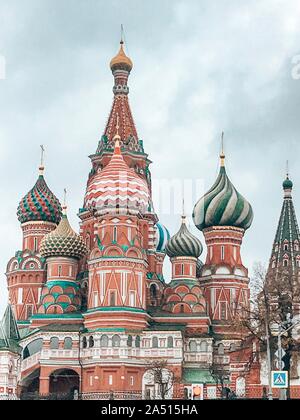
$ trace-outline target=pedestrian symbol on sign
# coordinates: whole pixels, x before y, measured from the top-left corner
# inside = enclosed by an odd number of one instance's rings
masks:
[[[272,371],[272,387],[275,388],[287,388],[288,386],[288,372],[286,371]]]

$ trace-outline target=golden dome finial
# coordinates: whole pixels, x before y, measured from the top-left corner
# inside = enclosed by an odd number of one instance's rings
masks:
[[[41,150],[41,160],[39,168],[39,173],[41,176],[44,175],[44,168],[45,170],[44,163],[44,159],[45,149],[43,145],[40,146]]]
[[[63,209],[63,215],[66,216],[67,212],[67,190],[68,189],[64,188],[64,197],[62,211]]]
[[[125,54],[124,47],[124,32],[123,25],[121,25],[121,35],[120,48],[118,54],[111,60],[110,65],[112,71],[119,69],[123,70],[124,69],[130,72],[131,71],[133,67],[133,63],[131,59]]]
[[[221,167],[224,167],[225,165],[225,161],[224,144],[224,132],[222,132],[221,139],[221,148],[220,159],[220,163]]]

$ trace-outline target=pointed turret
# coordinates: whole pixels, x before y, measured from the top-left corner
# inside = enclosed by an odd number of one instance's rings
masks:
[[[288,173],[283,183],[284,198],[282,208],[278,225],[273,245],[271,259],[270,257],[269,273],[274,270],[278,271],[282,268],[288,269],[290,268],[294,273],[296,268],[300,266],[300,237],[298,224],[293,202],[292,195],[293,183],[290,179]]]
[[[22,199],[18,206],[17,215],[19,220],[22,224],[30,222],[45,222],[52,223],[57,225],[61,220],[62,210],[61,205],[59,201],[49,188],[44,177],[44,147],[41,145],[42,154],[41,159],[41,163],[39,167],[39,176],[35,185]]]
[[[0,325],[0,350],[8,350],[14,352],[19,353],[21,348],[19,347],[18,342],[20,339],[17,323],[10,304],[9,303],[6,310]]]
[[[122,36],[119,50],[116,56],[110,61],[110,66],[114,79],[113,94],[114,92],[113,103],[104,132],[100,140],[95,154],[90,156],[93,166],[90,176],[91,178],[100,170],[106,167],[109,162],[114,150],[116,136],[118,137],[124,158],[129,167],[134,169],[139,176],[147,180],[148,185],[151,187],[151,175],[149,169],[151,162],[148,158],[148,155],[144,152],[143,141],[139,138],[129,103],[129,94],[128,79],[133,67],[132,60],[126,55],[124,41]]]

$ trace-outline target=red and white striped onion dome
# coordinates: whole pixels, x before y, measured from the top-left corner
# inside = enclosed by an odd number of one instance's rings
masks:
[[[121,151],[119,137],[115,135],[115,148],[114,153],[109,163],[104,169],[99,171],[91,180],[87,188],[84,207],[88,210],[92,209],[101,214],[111,213],[128,214],[144,214],[150,211],[151,203],[149,191],[146,181],[139,177],[132,168],[129,167],[124,160]]]

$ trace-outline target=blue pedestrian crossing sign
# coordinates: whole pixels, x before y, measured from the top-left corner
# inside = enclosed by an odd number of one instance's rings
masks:
[[[288,372],[286,371],[272,371],[272,387],[275,388],[280,388],[285,389],[283,388],[288,388]]]

